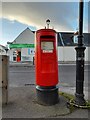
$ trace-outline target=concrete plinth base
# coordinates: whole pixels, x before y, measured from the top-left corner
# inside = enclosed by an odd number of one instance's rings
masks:
[[[54,86],[50,87],[46,87],[36,86],[37,99],[38,103],[39,103],[43,105],[53,105],[58,103],[59,101],[58,88],[59,87]]]

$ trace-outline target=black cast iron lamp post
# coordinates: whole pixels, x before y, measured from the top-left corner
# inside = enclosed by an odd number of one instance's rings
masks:
[[[84,48],[83,42],[83,38],[84,40],[83,35],[83,4],[84,4],[83,0],[80,0],[79,5],[79,25],[78,40],[78,46],[75,48],[76,52],[76,87],[75,100],[75,104],[80,106],[85,105],[86,102],[84,98],[83,87],[84,89],[84,51],[86,48],[85,46]]]

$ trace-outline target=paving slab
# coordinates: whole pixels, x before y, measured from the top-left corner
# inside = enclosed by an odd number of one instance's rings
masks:
[[[3,105],[2,110],[2,117],[5,118],[45,118],[50,117],[61,116],[66,115],[70,113],[70,111],[67,107],[66,102],[67,104],[67,99],[63,98],[65,97],[59,96],[60,100],[58,104],[50,106],[46,106],[38,104],[38,102],[36,98],[36,93],[35,86],[27,86],[25,87],[15,87],[9,88],[9,101],[7,105]]]

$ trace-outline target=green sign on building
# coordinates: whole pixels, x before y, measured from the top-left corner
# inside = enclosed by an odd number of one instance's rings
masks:
[[[33,44],[11,44],[10,43],[9,48],[34,48],[36,46]]]

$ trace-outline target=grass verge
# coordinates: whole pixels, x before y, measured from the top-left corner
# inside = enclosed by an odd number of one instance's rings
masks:
[[[67,106],[70,110],[70,112],[73,112],[76,108],[89,109],[90,109],[90,100],[87,100],[85,106],[75,106],[74,99],[75,101],[75,96],[64,92],[59,92],[59,96],[60,95],[66,98],[67,100]],[[71,103],[69,102],[72,101]],[[69,103],[70,103],[70,104],[69,105]]]

